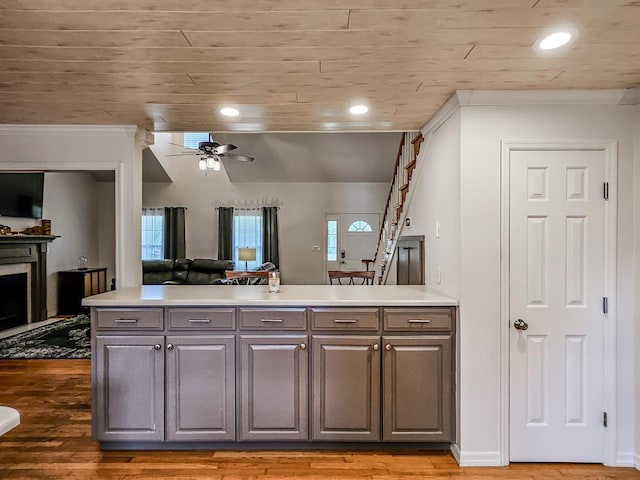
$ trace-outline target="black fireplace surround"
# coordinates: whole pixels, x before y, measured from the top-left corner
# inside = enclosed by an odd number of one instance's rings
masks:
[[[0,330],[4,330],[28,324],[28,316],[27,281],[28,277],[27,273],[16,273],[0,276]]]

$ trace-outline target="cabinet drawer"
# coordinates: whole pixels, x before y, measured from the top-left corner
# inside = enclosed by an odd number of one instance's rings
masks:
[[[317,330],[353,330],[374,331],[379,329],[379,313],[378,308],[311,308],[311,315],[312,329]]]
[[[241,329],[261,330],[306,330],[306,308],[263,309],[241,308],[239,311],[239,321]]]
[[[132,308],[122,309],[117,308],[109,309],[100,308],[96,310],[96,328],[103,330],[130,330],[132,329],[163,330],[163,308]]]
[[[235,308],[170,308],[167,313],[169,330],[195,330],[199,329],[212,330],[231,330],[235,329]]]
[[[448,308],[385,308],[383,313],[384,323],[384,329],[391,331],[450,331],[452,328],[452,311]]]

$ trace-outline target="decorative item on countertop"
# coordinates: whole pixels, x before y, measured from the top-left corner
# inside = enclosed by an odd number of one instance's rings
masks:
[[[44,235],[44,230],[42,226],[36,226],[32,227],[29,227],[22,231],[21,234],[28,235]]]
[[[42,218],[41,223],[44,233],[44,235],[51,235],[51,220],[49,219],[43,219]]]
[[[275,293],[279,292],[280,284],[280,275],[279,271],[275,270],[269,272],[268,287],[268,288],[269,293]]]
[[[80,256],[78,259],[78,270],[85,270],[89,267],[87,267],[88,259],[86,256]]]
[[[9,226],[0,224],[0,235],[10,235],[12,234],[11,227]]]

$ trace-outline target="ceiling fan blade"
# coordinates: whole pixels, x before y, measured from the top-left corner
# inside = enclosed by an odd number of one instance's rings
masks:
[[[237,148],[238,147],[232,144],[222,144],[224,145],[219,145],[215,147],[214,152],[217,154],[224,154]]]
[[[231,153],[229,154],[222,154],[219,156],[239,161],[246,162],[253,162],[255,158],[254,157],[238,154]]]
[[[198,151],[194,151],[192,152],[188,152],[177,154],[170,154],[164,155],[168,157],[173,156],[188,156],[197,155],[201,153]]]

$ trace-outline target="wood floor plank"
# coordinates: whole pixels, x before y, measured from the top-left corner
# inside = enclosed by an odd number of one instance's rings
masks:
[[[18,408],[22,424],[0,438],[0,479],[25,480],[73,479],[138,480],[147,479],[200,480],[488,480],[639,480],[640,472],[634,469],[608,468],[601,465],[569,464],[513,464],[507,467],[459,468],[449,451],[360,452],[356,451],[241,451],[100,451],[90,435],[90,360],[0,360],[0,404]]]

